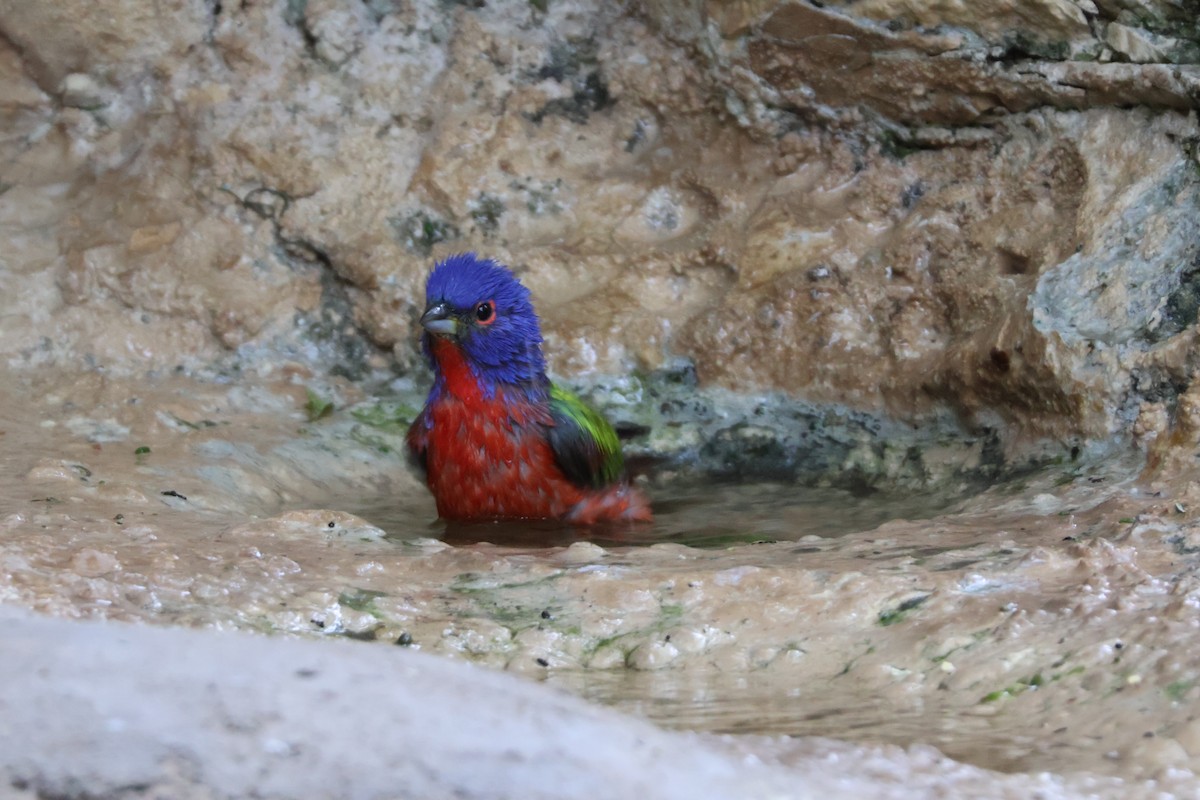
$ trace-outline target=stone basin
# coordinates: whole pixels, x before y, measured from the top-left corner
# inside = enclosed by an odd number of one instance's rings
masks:
[[[0,3],[0,614],[0,795],[22,797],[595,797],[598,780],[615,797],[1185,797],[1200,794],[1198,602],[1200,219],[1200,32],[1182,4],[1025,0],[1002,4],[658,0],[628,7],[582,0],[216,2]],[[616,422],[629,462],[657,509],[653,526],[584,529],[544,522],[446,526],[404,455],[403,434],[430,382],[416,339],[425,276],[435,259],[469,249],[505,261],[534,292],[552,372]]]

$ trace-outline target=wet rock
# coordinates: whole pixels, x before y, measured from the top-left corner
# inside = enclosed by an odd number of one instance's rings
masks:
[[[100,577],[120,569],[121,565],[115,556],[110,553],[99,551],[92,548],[84,548],[75,554],[70,561],[69,568],[78,575],[89,578]]]
[[[687,358],[703,386],[787,392],[813,402],[925,423],[957,415],[967,437],[994,436],[1010,457],[1020,441],[1109,435],[1128,427],[1148,373],[1182,387],[1193,301],[1194,122],[1171,111],[1189,108],[1200,81],[1189,60],[1195,33],[1170,3],[1135,17],[1121,5],[1027,1],[983,9],[910,2],[827,4],[760,2],[721,8],[674,2],[648,3],[645,22],[603,5],[547,14],[527,3],[448,9],[435,2],[343,8],[335,3],[228,7],[184,2],[170,30],[127,3],[105,13],[5,8],[5,110],[20,140],[4,182],[6,223],[28,233],[12,239],[20,280],[0,317],[0,350],[23,364],[62,362],[128,370],[269,362],[276,355],[363,381],[421,368],[412,338],[429,261],[452,250],[478,248],[513,264],[536,293],[553,366],[565,376],[652,371]],[[847,462],[842,446],[799,445],[771,433],[757,440],[759,472],[783,475]],[[877,443],[849,448],[856,471],[944,472],[932,458],[920,465]],[[1111,44],[1148,41],[1173,65],[1131,63],[1153,54]],[[695,427],[677,431],[680,447],[695,451]],[[670,436],[661,418],[644,421],[658,438]],[[718,122],[730,110],[746,130]],[[1105,50],[1127,63],[1098,63]]]
[[[1151,765],[1164,780],[1194,743],[1175,699],[1193,692],[1188,674],[1154,667],[1158,654],[1190,642],[1188,574],[1195,552],[1199,199],[1194,107],[1200,91],[1195,13],[1173,2],[1018,0],[998,4],[657,0],[637,8],[587,2],[170,3],[166,5],[0,2],[0,222],[6,244],[0,276],[0,353],[11,376],[48,374],[53,393],[27,387],[0,422],[50,453],[13,446],[13,511],[5,508],[0,597],[51,611],[395,642],[540,674],[578,665],[650,678],[714,666],[741,681],[753,670],[778,671],[805,701],[803,723],[840,718],[865,695],[880,699],[878,722],[898,723],[918,700],[946,718],[1097,733],[1076,764],[1111,751]],[[798,545],[785,540],[803,508],[766,531],[740,529],[707,556],[687,546],[577,545],[544,555],[436,541],[429,498],[402,465],[403,435],[428,379],[413,341],[430,261],[472,247],[510,263],[535,293],[555,375],[578,384],[629,434],[628,450],[678,474],[839,487],[842,517],[873,492],[936,489],[945,503],[1011,478],[953,519],[832,529]],[[1048,766],[951,729],[937,742],[964,758]],[[1160,746],[1116,723],[1129,697],[1164,720]],[[333,412],[317,420],[304,413],[307,383],[339,385]],[[388,388],[389,399],[359,408],[351,383]],[[207,375],[208,383],[169,388],[174,371]],[[254,394],[254,376],[282,385]],[[383,532],[419,533],[398,545]]]
[[[667,641],[656,641],[641,644],[630,652],[626,660],[627,665],[634,669],[649,671],[667,668],[680,654],[679,648]]]
[[[1157,736],[1151,732],[1149,736],[1145,737],[1124,756],[1148,775],[1160,774],[1166,770],[1186,765],[1190,761],[1189,754],[1179,742],[1174,739]]]
[[[608,554],[603,548],[590,542],[580,542],[572,543],[562,554],[561,558],[564,563],[571,564],[590,564],[599,562]]]
[[[1151,777],[1181,796],[1195,794],[1171,744],[1143,752],[1143,728],[1113,723],[1134,703],[1161,739],[1188,749],[1196,596],[1193,497],[1176,477],[1161,473],[1147,484],[1141,458],[1113,458],[1073,474],[1069,466],[1023,477],[1021,486],[996,486],[940,515],[918,504],[881,519],[861,516],[874,500],[833,492],[804,501],[796,487],[706,484],[690,499],[661,488],[661,527],[645,531],[526,531],[518,544],[515,529],[494,525],[465,543],[432,522],[433,504],[397,454],[352,431],[354,424],[382,431],[398,426],[396,405],[347,404],[314,422],[304,413],[304,388],[271,376],[218,385],[180,376],[154,382],[62,375],[15,373],[0,407],[0,431],[10,456],[0,470],[11,511],[0,522],[0,598],[49,613],[275,634],[276,645],[297,637],[353,640],[365,651],[417,649],[511,670],[681,726],[746,726],[759,731],[857,738],[866,725],[885,742],[925,741],[968,763],[1002,765],[1021,788],[1047,769],[1081,772],[1099,797],[1135,797]],[[59,423],[76,415],[87,398],[95,418],[118,418],[151,453],[88,442]],[[690,536],[711,526],[736,535],[711,548],[687,546]],[[152,507],[130,503],[128,492],[104,493],[100,481],[149,489]],[[178,486],[190,499],[167,509],[158,503],[163,486]],[[660,388],[648,381],[616,387],[633,400]],[[768,738],[735,739],[758,758],[769,756]],[[878,758],[885,772],[904,762],[899,751]],[[769,530],[772,543],[748,544],[747,532]],[[679,369],[674,386],[699,394]]]
[[[92,470],[84,464],[56,459],[45,458],[40,460],[27,474],[30,479],[40,481],[46,480],[61,481],[72,483],[89,482],[93,475]]]
[[[85,437],[89,442],[100,443],[111,443],[125,441],[128,437],[130,432],[128,428],[113,419],[95,419],[83,417],[74,417],[66,421],[67,427],[78,436]]]
[[[1176,741],[1185,749],[1188,755],[1194,758],[1200,751],[1200,720],[1193,720],[1182,727],[1176,737]]]

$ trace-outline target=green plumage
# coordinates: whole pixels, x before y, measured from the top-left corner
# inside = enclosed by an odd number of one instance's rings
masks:
[[[577,485],[599,489],[624,479],[624,465],[617,433],[605,418],[573,394],[551,383],[550,390],[550,411],[554,424],[549,430],[549,441],[559,467]]]

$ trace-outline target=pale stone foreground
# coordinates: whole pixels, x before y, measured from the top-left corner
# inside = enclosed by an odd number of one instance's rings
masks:
[[[240,634],[63,621],[6,609],[4,656],[0,661],[0,774],[28,782],[41,793],[57,796],[143,796],[139,787],[152,786],[161,797],[592,797],[600,789],[609,796],[683,798],[707,791],[714,796],[814,797],[791,784],[787,769],[742,763],[735,754],[692,736],[675,735],[515,677],[432,656],[352,643],[313,643]]]
[[[0,797],[107,798],[341,798],[642,798],[1021,797],[1058,798],[1083,797],[1058,776],[1003,775],[951,762],[929,748],[866,748],[813,739],[790,742],[669,732],[513,676],[417,652],[344,642],[316,642],[231,633],[45,618],[14,607],[0,607]],[[1114,779],[1088,779],[1081,788],[1127,798],[1138,793]]]

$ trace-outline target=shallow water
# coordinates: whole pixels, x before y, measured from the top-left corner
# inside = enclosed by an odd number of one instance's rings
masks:
[[[732,734],[833,737],[866,744],[903,745],[915,742],[933,745],[951,758],[1002,772],[1053,771],[1066,764],[1086,762],[1102,736],[1094,741],[1067,734],[1067,730],[1031,732],[1028,721],[999,715],[996,708],[981,705],[963,710],[953,703],[924,700],[903,708],[866,697],[852,685],[834,688],[825,682],[806,683],[789,677],[765,675],[739,676],[714,670],[680,677],[641,672],[557,672],[547,678],[548,683],[599,703],[650,719],[666,728]]]
[[[740,545],[827,538],[872,528],[892,519],[927,519],[951,507],[957,500],[931,494],[898,496],[879,494],[859,498],[841,490],[775,483],[732,483],[678,478],[650,490],[656,520],[651,524],[580,527],[548,521],[532,521],[467,524],[419,523],[416,511],[394,497],[382,497],[357,505],[353,498],[337,499],[331,504],[360,516],[385,531],[389,539],[404,541],[433,536],[457,547],[486,542],[524,550],[563,547],[583,540],[607,548],[676,544],[701,548],[723,548]]]
[[[1187,505],[1143,485],[1134,456],[1060,467],[970,496],[867,496],[775,484],[707,484],[665,480],[649,487],[658,513],[654,525],[596,531],[543,523],[445,527],[434,520],[433,502],[391,442],[356,437],[348,414],[314,424],[303,415],[304,389],[288,384],[230,387],[178,379],[134,385],[94,378],[11,382],[0,406],[0,599],[52,613],[318,637],[334,635],[426,650],[516,671],[673,727],[724,732],[823,736],[890,744],[928,743],[971,763],[1004,770],[1090,771],[1132,777],[1152,776],[1200,749],[1200,668],[1200,551],[1190,545]]]

